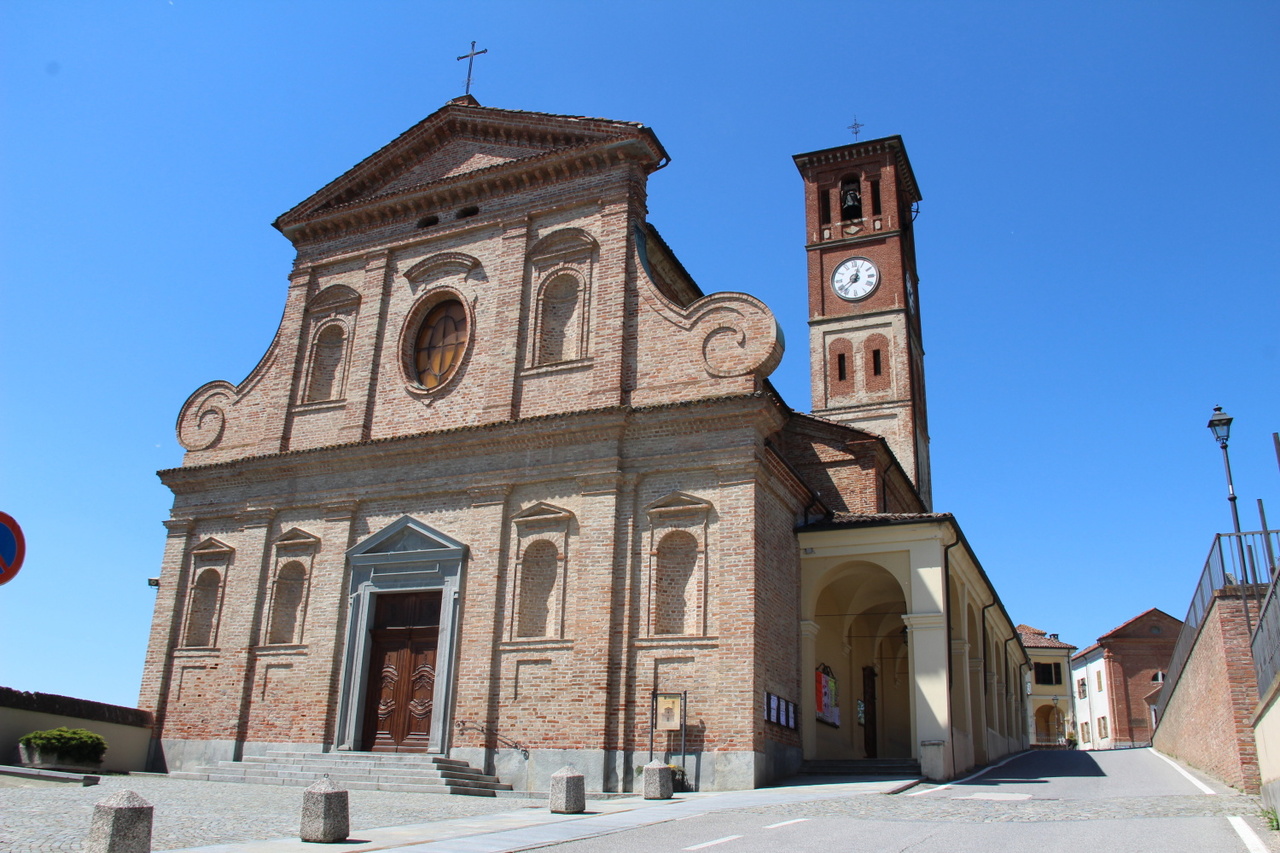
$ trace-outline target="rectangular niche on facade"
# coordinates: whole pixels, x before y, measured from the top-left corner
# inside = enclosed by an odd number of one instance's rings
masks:
[[[674,636],[705,636],[708,631],[708,530],[714,511],[709,502],[682,492],[673,492],[644,508],[648,522],[645,596],[646,634],[653,637]]]
[[[438,641],[435,659],[428,752],[447,751],[453,686],[460,585],[468,546],[406,515],[361,541],[346,552],[351,571],[349,609],[339,699],[336,746],[340,750],[368,749],[368,745],[361,743],[369,682],[375,605],[380,595],[440,591]]]

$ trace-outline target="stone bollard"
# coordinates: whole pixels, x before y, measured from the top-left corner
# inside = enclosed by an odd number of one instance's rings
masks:
[[[947,776],[945,769],[945,753],[946,741],[940,740],[928,740],[920,742],[919,758],[922,775],[931,781],[944,781]]]
[[[673,772],[670,766],[656,759],[643,767],[643,798],[647,800],[662,799],[670,799],[673,794]]]
[[[585,811],[585,783],[583,774],[568,765],[551,776],[550,799],[550,812],[557,814],[577,814]]]
[[[348,792],[335,786],[326,775],[304,791],[300,833],[300,839],[305,842],[319,842],[328,843],[345,841],[349,834],[349,797]]]
[[[86,853],[150,853],[154,807],[133,791],[121,790],[95,804],[90,831],[83,848]]]

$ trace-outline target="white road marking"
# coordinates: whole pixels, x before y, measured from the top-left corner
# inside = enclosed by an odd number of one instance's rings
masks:
[[[762,827],[765,829],[772,829],[807,821],[807,818],[802,818],[798,819],[793,819]]]
[[[944,784],[935,788],[928,788],[909,792],[904,795],[908,796],[916,796],[936,791],[940,791],[955,785],[965,783],[1000,767],[1018,757],[1027,754],[1026,751],[1009,756],[998,763],[982,769],[974,773],[967,777]]]
[[[740,835],[732,835],[684,848],[684,850],[689,851],[698,850],[743,837]]]
[[[1200,790],[1204,793],[1210,795],[1215,795],[1218,793],[1197,779],[1175,761],[1153,748],[1149,748],[1149,751],[1166,762],[1190,781]]]
[[[1228,816],[1227,819],[1240,837],[1249,853],[1268,853],[1269,849],[1259,837],[1241,816]]]
[[[960,797],[954,797],[953,799],[983,800],[996,801],[1022,801],[1032,799],[1032,794],[1018,793],[988,792],[990,793],[976,793],[971,795]]]

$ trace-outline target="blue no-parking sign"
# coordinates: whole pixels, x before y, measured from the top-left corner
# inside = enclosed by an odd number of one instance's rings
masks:
[[[24,535],[18,523],[8,514],[0,512],[0,586],[10,581],[17,575],[24,561],[26,548]]]

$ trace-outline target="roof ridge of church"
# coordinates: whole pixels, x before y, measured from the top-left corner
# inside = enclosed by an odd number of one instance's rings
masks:
[[[490,111],[519,115],[537,116],[551,118],[587,121],[607,124],[629,126],[639,128],[648,128],[642,122],[638,122],[574,114],[562,114],[531,110],[524,110],[490,106],[481,104],[477,101],[473,103],[459,103],[455,100],[448,101],[445,106],[461,106]]]

